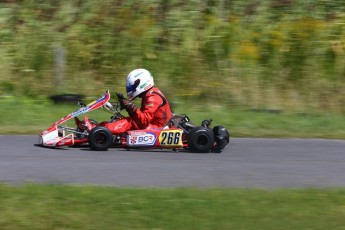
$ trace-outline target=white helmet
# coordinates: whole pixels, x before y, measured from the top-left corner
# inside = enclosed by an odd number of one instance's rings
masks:
[[[127,77],[126,84],[126,90],[129,101],[133,99],[142,93],[151,88],[155,85],[154,84],[153,78],[150,72],[145,69],[136,69],[129,73]]]

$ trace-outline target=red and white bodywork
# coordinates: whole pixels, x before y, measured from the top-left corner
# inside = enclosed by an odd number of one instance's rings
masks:
[[[103,106],[108,102],[110,98],[109,89],[102,97],[97,100],[90,103],[84,107],[82,107],[52,124],[53,125],[39,135],[39,143],[37,144],[48,147],[53,147],[70,146],[76,144],[81,144],[88,141],[84,140],[76,139],[74,133],[65,134],[65,129],[60,127],[61,124],[73,118],[86,113],[97,109]],[[85,114],[85,120],[88,121],[88,120]],[[88,125],[88,122],[85,123]]]

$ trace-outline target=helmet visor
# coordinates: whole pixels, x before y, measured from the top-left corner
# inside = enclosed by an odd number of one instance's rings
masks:
[[[131,85],[127,85],[126,88],[127,96],[132,96],[136,90],[140,82],[140,80],[138,79],[134,82],[135,83]]]

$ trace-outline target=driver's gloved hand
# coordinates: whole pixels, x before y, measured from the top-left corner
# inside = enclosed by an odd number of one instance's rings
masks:
[[[125,99],[122,93],[120,93],[116,92],[116,95],[120,104],[120,108],[121,110],[124,109],[124,101]]]
[[[119,101],[121,101],[125,99],[122,93],[120,93],[116,92],[116,95]]]
[[[116,93],[117,97],[118,97],[121,108],[121,109],[125,109],[129,114],[130,115],[132,115],[137,109],[135,105],[136,104],[134,104],[128,100],[124,98],[123,94],[119,93]]]
[[[134,104],[128,100],[123,100],[123,108],[127,111],[129,115],[132,115],[137,109],[135,105],[136,104]]]

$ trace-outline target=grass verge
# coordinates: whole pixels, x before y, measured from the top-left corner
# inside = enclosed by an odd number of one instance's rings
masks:
[[[83,186],[42,185],[29,184],[21,186],[0,185],[0,223],[1,229],[135,229],[273,229],[343,229],[345,214],[345,189],[295,189],[283,190],[209,189],[181,188],[169,189],[122,188]]]
[[[179,104],[175,106],[175,113],[186,113],[195,124],[200,124],[203,119],[213,118],[213,125],[223,125],[228,129],[233,137],[273,137],[277,138],[286,137],[313,138],[328,138],[345,139],[345,120],[344,116],[335,114],[291,113],[277,113],[266,111],[255,111],[244,109],[235,109],[219,106],[201,107],[197,105],[185,104]],[[10,97],[10,98],[0,98],[1,107],[0,108],[0,134],[37,134],[46,129],[54,122],[77,109],[76,105],[63,104],[55,105],[47,100],[38,100],[18,99]],[[101,121],[108,120],[111,115],[99,110],[88,113],[88,117]],[[74,126],[70,121],[69,125]]]

